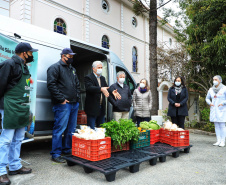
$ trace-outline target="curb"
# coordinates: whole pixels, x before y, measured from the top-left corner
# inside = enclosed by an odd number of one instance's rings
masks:
[[[198,134],[203,135],[217,136],[215,135],[217,134],[209,132],[201,130],[193,129],[188,129],[190,133]]]

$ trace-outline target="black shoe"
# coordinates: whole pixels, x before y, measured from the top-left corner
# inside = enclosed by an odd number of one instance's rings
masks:
[[[65,163],[67,161],[61,157],[63,156],[58,156],[60,157],[53,158],[51,159],[55,162],[60,163]]]
[[[0,185],[10,185],[11,183],[11,182],[8,177],[6,173],[5,175],[0,176]]]
[[[13,171],[9,171],[9,175],[13,175],[22,174],[28,174],[32,172],[32,169],[30,168],[21,167],[19,170]]]

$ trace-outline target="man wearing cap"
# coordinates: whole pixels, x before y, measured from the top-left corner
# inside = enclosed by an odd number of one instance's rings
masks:
[[[16,54],[12,56],[12,58],[7,60],[0,64],[0,98],[2,103],[0,105],[0,112],[2,116],[2,130],[0,138],[0,184],[10,184],[7,174],[6,166],[9,165],[9,175],[24,174],[31,173],[32,169],[23,167],[21,163],[20,154],[22,140],[24,139],[25,127],[29,125],[29,115],[30,109],[29,100],[29,96],[23,96],[29,94],[30,88],[26,81],[30,79],[30,74],[28,68],[26,64],[33,61],[33,54],[31,53],[38,51],[37,49],[33,49],[29,43],[23,43],[18,44],[15,49]]]
[[[56,63],[50,66],[47,71],[47,86],[52,98],[54,117],[54,124],[52,138],[52,150],[50,154],[52,155],[52,160],[59,163],[64,163],[65,161],[61,156],[61,154],[70,154],[72,145],[72,135],[75,131],[77,123],[77,116],[79,107],[80,95],[80,84],[74,67],[72,67],[73,57],[76,54],[69,48],[64,48],[61,53],[61,59]],[[62,135],[64,132],[64,138],[62,141]]]

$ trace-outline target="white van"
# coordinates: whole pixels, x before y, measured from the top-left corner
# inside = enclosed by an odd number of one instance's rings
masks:
[[[38,62],[37,85],[36,105],[35,120],[35,135],[47,135],[52,133],[53,123],[54,121],[50,96],[50,94],[47,88],[47,71],[48,67],[54,63],[58,62],[60,59],[60,54],[63,48],[69,47],[77,54],[72,64],[76,69],[78,77],[80,82],[81,88],[81,101],[79,109],[84,111],[85,94],[84,77],[92,72],[92,65],[93,61],[97,60],[101,60],[104,64],[103,69],[103,76],[105,76],[107,83],[110,85],[116,82],[116,73],[119,71],[124,71],[126,74],[126,82],[129,86],[132,94],[137,84],[123,63],[116,54],[109,50],[101,47],[97,46],[63,35],[50,31],[43,29],[33,25],[29,24],[10,18],[4,16],[0,16],[0,33],[15,39],[19,42],[27,42],[31,43],[32,47],[39,49],[38,54]],[[107,113],[106,117],[107,121],[112,120],[112,108],[111,104],[107,101]],[[14,37],[15,33],[22,38]],[[131,110],[132,113],[132,107]]]

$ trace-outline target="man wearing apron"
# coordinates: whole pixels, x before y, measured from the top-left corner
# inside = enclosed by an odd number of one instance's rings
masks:
[[[22,140],[24,140],[25,128],[29,123],[29,117],[30,107],[29,103],[30,85],[30,76],[29,71],[26,64],[33,61],[33,57],[32,53],[38,51],[37,49],[33,49],[29,43],[21,43],[16,46],[15,51],[16,54],[12,56],[12,58],[7,60],[0,64],[0,101],[1,103],[0,108],[0,112],[2,116],[2,131],[0,137],[0,184],[10,184],[7,174],[6,166],[9,165],[9,175],[24,174],[31,173],[32,169],[23,167],[21,163],[20,154]]]

